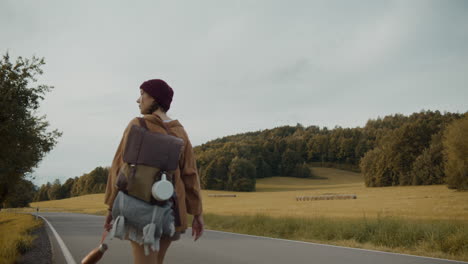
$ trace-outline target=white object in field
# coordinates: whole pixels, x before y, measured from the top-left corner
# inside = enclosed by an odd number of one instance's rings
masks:
[[[166,177],[166,173],[162,172],[161,180],[153,184],[152,189],[152,194],[155,199],[159,201],[163,201],[168,199],[173,195],[174,189],[174,188],[171,182],[167,181]]]

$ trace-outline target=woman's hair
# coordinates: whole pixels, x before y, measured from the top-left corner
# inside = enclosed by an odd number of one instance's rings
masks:
[[[164,108],[158,103],[155,100],[150,107],[148,111],[149,113],[147,114],[151,114],[155,111],[159,109],[160,109],[164,112],[166,112]]]

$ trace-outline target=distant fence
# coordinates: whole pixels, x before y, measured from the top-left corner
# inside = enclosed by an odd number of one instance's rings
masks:
[[[236,197],[236,194],[208,194],[208,197]]]
[[[37,207],[23,207],[21,208],[3,208],[0,210],[1,212],[16,213],[31,212],[35,212],[37,211]],[[57,211],[57,209],[55,208],[49,208],[39,207],[39,212],[50,212]]]
[[[343,195],[337,194],[335,195],[328,195],[310,196],[298,196],[296,197],[296,201],[304,201],[323,200],[336,200],[353,199],[357,199],[357,196],[353,194],[354,195],[347,195],[341,194]]]

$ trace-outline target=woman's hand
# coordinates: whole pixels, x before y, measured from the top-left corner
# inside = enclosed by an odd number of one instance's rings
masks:
[[[109,210],[105,220],[104,228],[106,231],[110,231],[111,230],[112,226],[111,222],[113,218],[112,217],[112,212],[110,211]]]
[[[196,215],[193,217],[192,226],[192,236],[196,235],[195,236],[194,242],[195,241],[199,238],[200,238],[203,233],[204,227],[204,223],[202,215],[200,214],[201,215]]]

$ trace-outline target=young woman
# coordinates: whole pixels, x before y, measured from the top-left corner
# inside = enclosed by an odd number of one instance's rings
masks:
[[[150,131],[155,132],[166,133],[165,126],[172,135],[182,138],[185,143],[179,163],[179,167],[174,174],[175,180],[175,184],[174,188],[178,199],[181,226],[176,226],[176,234],[172,237],[162,237],[160,240],[160,247],[159,251],[154,251],[150,250],[150,255],[145,257],[143,245],[138,243],[127,238],[130,242],[133,250],[134,263],[138,264],[155,263],[162,264],[167,250],[171,242],[180,239],[180,234],[185,232],[187,228],[187,213],[193,215],[192,228],[192,236],[195,236],[194,241],[202,236],[204,228],[204,223],[202,215],[202,206],[200,182],[199,176],[197,171],[196,162],[191,143],[185,130],[178,120],[173,120],[166,114],[170,107],[173,96],[173,90],[166,82],[160,79],[155,79],[144,82],[140,87],[140,96],[136,101],[139,105],[140,111]],[[111,212],[114,200],[117,195],[118,191],[115,184],[119,169],[123,163],[123,152],[125,148],[126,140],[129,131],[133,124],[140,126],[138,118],[134,118],[128,125],[124,133],[113,160],[108,177],[105,196],[105,203],[110,209],[105,221],[104,227],[108,232],[112,227],[112,216]]]

